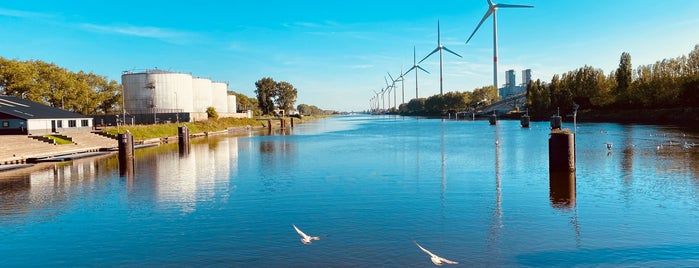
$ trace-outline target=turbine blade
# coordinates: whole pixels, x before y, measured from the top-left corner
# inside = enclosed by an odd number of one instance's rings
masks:
[[[419,66],[416,67],[423,71],[429,74],[430,72]]]
[[[440,47],[435,48],[430,54],[429,54],[420,61],[419,60],[418,64],[422,62],[429,57],[435,53],[439,51]]]
[[[388,89],[389,85],[385,76],[384,75],[385,82],[387,86]]]
[[[452,51],[445,47],[442,47],[443,49],[459,57],[463,57],[462,56]]]
[[[388,74],[391,81],[395,81],[395,79],[393,79],[393,78],[390,73],[391,72],[387,72],[387,74]]]
[[[522,5],[504,4],[496,4],[495,6],[498,8],[532,8],[535,6],[527,5]]]
[[[474,30],[472,34],[471,34],[466,42],[467,43],[470,41],[473,36],[481,26],[486,19],[491,15],[493,11],[494,10],[489,8],[489,10],[487,11],[482,19]]]
[[[407,70],[403,75],[406,75],[411,71],[417,68],[419,68],[419,66],[415,65],[414,66]]]

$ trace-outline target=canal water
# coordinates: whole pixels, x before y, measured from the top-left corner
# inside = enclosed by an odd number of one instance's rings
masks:
[[[285,134],[224,136],[194,139],[189,153],[179,153],[176,144],[137,150],[134,171],[120,173],[116,156],[37,166],[31,170],[0,172],[0,267],[43,266],[81,267],[85,266],[130,267],[196,266],[235,267],[434,267],[429,257],[415,243],[444,258],[459,262],[458,266],[495,267],[699,267],[699,149],[699,131],[657,126],[579,123],[577,127],[577,175],[552,178],[554,182],[576,180],[575,187],[552,186],[548,170],[549,123],[535,121],[529,129],[521,128],[517,121],[500,121],[493,127],[486,121],[455,121],[435,119],[361,115],[329,118],[302,124]],[[322,238],[303,245],[292,224],[308,234]]]

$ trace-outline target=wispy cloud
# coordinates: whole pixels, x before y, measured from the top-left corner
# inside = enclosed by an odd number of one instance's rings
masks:
[[[311,28],[315,29],[328,28],[334,28],[340,26],[337,22],[331,21],[325,21],[321,22],[300,22],[282,23],[282,26],[288,28],[304,28],[306,29]]]
[[[53,16],[48,14],[43,13],[24,11],[20,10],[16,10],[6,9],[0,8],[0,16],[12,17],[21,18],[48,18]]]
[[[374,67],[374,65],[368,64],[360,64],[356,65],[352,65],[348,67],[351,69],[369,69]]]
[[[79,26],[85,30],[110,34],[115,34],[147,38],[158,39],[169,42],[180,43],[192,38],[194,34],[187,32],[163,28],[146,26],[142,26],[122,25],[118,26],[110,25],[101,25],[86,23],[84,23]]]

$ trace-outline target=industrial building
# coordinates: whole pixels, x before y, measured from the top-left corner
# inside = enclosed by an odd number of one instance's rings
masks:
[[[510,96],[520,94],[526,91],[527,86],[531,80],[531,73],[532,75],[531,69],[526,69],[522,71],[522,83],[518,85],[516,83],[516,79],[515,70],[509,70],[505,72],[506,84],[501,88],[499,88],[499,95],[504,99]]]
[[[140,72],[123,71],[122,78],[124,108],[126,115],[125,122],[130,123],[129,118],[137,123],[157,123],[167,121],[199,121],[207,119],[206,109],[213,106],[220,117],[252,117],[249,113],[238,113],[236,95],[228,95],[227,83],[210,81],[210,79],[194,77],[190,74],[165,71],[156,69]]]
[[[37,135],[51,133],[81,131],[88,131],[92,130],[93,122],[93,118],[76,113],[71,112],[16,97],[0,95],[0,134],[5,135]]]

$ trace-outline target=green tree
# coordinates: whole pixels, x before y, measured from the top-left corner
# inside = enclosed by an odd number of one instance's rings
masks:
[[[426,99],[424,98],[415,98],[417,99],[412,99],[408,102],[407,107],[408,113],[406,114],[421,114],[425,112],[425,105]]]
[[[297,89],[291,84],[287,82],[283,81],[276,83],[275,89],[275,102],[278,108],[283,110],[284,114],[288,114],[288,112],[292,109],[297,97]]]
[[[631,55],[624,51],[621,55],[619,65],[615,73],[615,78],[617,86],[613,92],[613,94],[616,99],[616,103],[623,106],[628,106],[630,103],[630,94],[629,89],[631,85],[632,81],[632,72]]]
[[[207,107],[206,111],[207,115],[207,118],[216,120],[220,117],[219,116],[215,108],[213,107]]]
[[[299,104],[297,107],[297,111],[302,115],[309,115],[311,114],[311,110],[309,105],[305,104]]]
[[[480,88],[474,89],[471,95],[470,106],[474,106],[488,105],[497,101],[500,100],[497,89],[492,85],[490,86],[485,86]]]
[[[255,93],[257,94],[258,106],[260,109],[262,114],[271,114],[274,109],[274,98],[276,86],[276,82],[272,78],[266,77],[259,80],[255,83],[256,88]]]
[[[121,102],[120,86],[117,82],[95,74],[81,71],[75,73],[51,63],[39,61],[22,61],[0,58],[0,91],[5,94],[24,98],[39,103],[52,106],[87,115],[112,113],[120,110]]]

